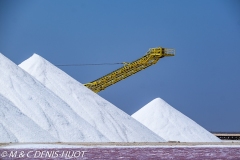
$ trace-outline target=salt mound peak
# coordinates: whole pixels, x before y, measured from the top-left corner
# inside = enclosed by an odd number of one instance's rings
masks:
[[[143,124],[154,132],[168,141],[194,142],[220,142],[221,140],[209,132],[192,120],[171,106],[162,99],[160,98],[156,98],[147,104],[132,115],[133,119],[134,118]]]
[[[21,112],[30,118],[38,125],[47,132],[59,142],[105,142],[109,140],[82,118],[73,111],[65,102],[44,86],[38,81],[7,58],[0,53],[0,94],[11,101]],[[5,117],[0,117],[2,120]]]
[[[106,137],[111,141],[116,142],[154,142],[165,141],[146,127],[118,108],[98,95],[87,88],[79,82],[74,79],[64,72],[37,54],[33,54],[30,58],[21,63],[19,66],[33,76],[67,103],[78,115],[82,117],[93,126],[98,130]]]
[[[15,106],[14,106],[12,102],[8,100],[0,94],[0,115],[1,119],[0,124],[0,142],[2,143],[17,142],[56,142],[57,140],[53,137],[46,131],[44,130],[39,126],[32,120],[24,114]]]

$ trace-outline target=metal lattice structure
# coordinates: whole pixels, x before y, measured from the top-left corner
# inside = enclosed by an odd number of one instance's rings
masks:
[[[130,63],[124,62],[124,66],[100,78],[84,85],[96,93],[101,91],[110,86],[144,69],[152,65],[156,64],[159,60],[161,58],[175,55],[175,51],[174,49],[170,49],[158,47],[156,48],[150,48],[148,52],[142,57]]]

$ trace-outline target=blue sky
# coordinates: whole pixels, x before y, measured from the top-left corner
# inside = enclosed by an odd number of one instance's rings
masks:
[[[240,42],[240,2],[236,0],[180,0],[154,0],[150,1],[144,0],[117,1],[97,0],[88,1],[80,0],[65,1],[61,0],[0,0],[0,52],[17,64],[23,61],[35,53],[40,55],[54,64],[122,62],[130,62],[142,56],[151,48],[159,46],[176,49],[176,56],[162,59],[155,65],[120,82],[99,93],[103,97],[117,106],[128,114],[132,114],[154,98],[160,97],[181,112],[191,118],[209,131],[240,131],[240,54],[239,50]],[[90,82],[122,66],[120,64],[115,66],[59,67],[81,83]]]

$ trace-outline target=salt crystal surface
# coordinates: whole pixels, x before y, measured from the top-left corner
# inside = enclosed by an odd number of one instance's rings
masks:
[[[2,143],[17,142],[56,142],[57,140],[53,137],[46,131],[44,130],[39,126],[32,120],[20,111],[17,107],[13,105],[13,103],[0,94],[0,119],[1,117],[0,126],[0,142]]]
[[[14,106],[18,107],[20,111],[31,119],[44,130],[46,131],[53,137],[58,141],[63,142],[101,142],[110,141],[105,136],[86,121],[74,112],[70,106],[65,103],[62,99],[57,96],[51,91],[44,86],[38,81],[22,69],[8,59],[4,55],[0,54],[0,94],[12,102]],[[11,131],[10,126],[1,126],[2,130],[4,128],[7,132]],[[6,117],[2,116],[0,118],[2,122]],[[13,133],[10,138],[14,140]]]

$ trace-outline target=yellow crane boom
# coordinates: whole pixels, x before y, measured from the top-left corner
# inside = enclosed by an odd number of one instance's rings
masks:
[[[158,47],[156,48],[150,48],[148,52],[142,57],[130,63],[124,63],[123,62],[124,66],[100,78],[96,80],[89,83],[83,84],[87,87],[96,93],[101,91],[110,86],[134,74],[152,65],[157,63],[159,59],[164,57],[173,56],[175,55],[175,51],[174,49],[170,49]]]

